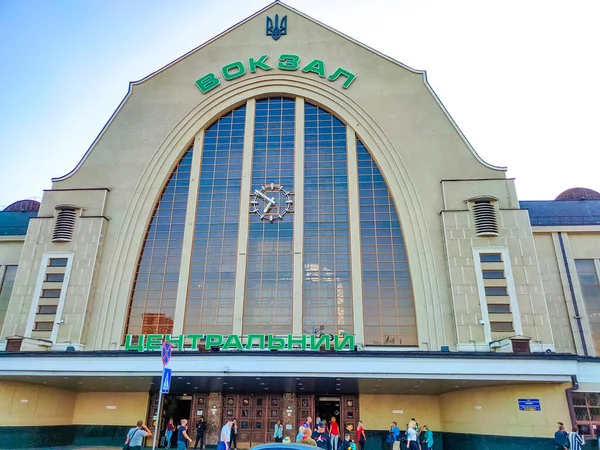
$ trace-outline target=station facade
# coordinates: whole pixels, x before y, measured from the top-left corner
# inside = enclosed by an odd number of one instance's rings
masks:
[[[307,416],[334,417],[344,426],[365,422],[369,450],[381,449],[391,420],[405,425],[413,417],[436,432],[437,448],[546,448],[558,421],[577,426],[590,438],[597,437],[600,415],[600,195],[588,189],[571,189],[552,201],[521,201],[504,168],[485,163],[476,153],[426,81],[425,72],[408,68],[278,1],[139,82],[131,83],[129,92],[78,165],[69,174],[55,179],[40,203],[21,200],[0,213],[0,404],[0,440],[18,446],[121,443],[126,430],[140,418],[162,429],[167,417],[208,420],[208,444],[216,444],[221,423],[230,416],[238,419],[240,448],[271,441],[274,421],[283,420],[286,436],[295,437],[299,420]],[[159,411],[160,344],[167,339],[174,345],[170,391]],[[25,440],[20,429],[36,430]]]

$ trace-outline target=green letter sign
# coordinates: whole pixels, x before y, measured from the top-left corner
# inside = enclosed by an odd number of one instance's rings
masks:
[[[321,78],[326,78],[330,81],[336,81],[340,76],[344,76],[345,80],[342,85],[342,89],[347,89],[353,82],[357,76],[344,68],[338,67],[332,74],[327,77],[326,74],[324,61],[319,59],[314,59],[302,68],[301,72],[308,74],[312,73],[316,74]],[[222,67],[221,72],[225,81],[231,81],[244,76],[247,72],[246,65],[241,61],[236,61]],[[278,61],[277,68],[284,71],[296,71],[300,69],[300,64],[301,60],[300,56],[292,54],[280,54]],[[206,93],[220,85],[220,79],[213,73],[209,73],[196,81],[196,84],[202,93]],[[269,66],[266,62],[268,55],[263,55],[258,58],[249,57],[247,66],[250,73],[257,73],[258,69],[265,71],[270,71],[273,67]]]
[[[169,341],[180,351],[187,347],[198,351],[200,342],[204,340],[204,349],[209,350],[215,349],[240,351],[253,349],[278,351],[307,350],[318,351],[322,349],[329,350],[332,346],[335,351],[355,350],[354,336],[341,333],[341,337],[328,335],[317,336],[313,335],[304,335],[296,336],[289,334],[284,336],[252,334],[244,337],[232,334],[226,336],[215,334],[190,334],[174,337],[170,334],[164,335],[159,334],[143,335],[126,335],[124,347],[125,350],[150,351],[159,351],[163,341]],[[137,337],[137,344],[133,343]]]

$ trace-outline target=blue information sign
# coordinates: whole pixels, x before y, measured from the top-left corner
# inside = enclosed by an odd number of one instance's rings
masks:
[[[541,407],[540,400],[538,399],[518,399],[518,404],[520,412],[521,411],[541,411]]]
[[[161,392],[165,394],[169,393],[171,381],[172,370],[168,368],[165,367],[163,370],[161,382]]]

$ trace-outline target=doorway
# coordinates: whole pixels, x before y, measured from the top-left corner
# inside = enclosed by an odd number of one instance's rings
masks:
[[[170,418],[172,417],[176,428],[180,423],[181,419],[187,419],[189,428],[192,424],[191,410],[192,404],[192,396],[179,395],[165,395],[163,399],[164,405],[162,409],[162,415],[160,424],[161,428],[160,437],[165,436],[166,428]],[[174,432],[171,439],[170,447],[176,447],[177,436]]]
[[[332,417],[335,417],[337,423],[340,423],[340,397],[317,397],[315,404],[315,422],[317,417],[324,421],[328,423],[332,420]]]

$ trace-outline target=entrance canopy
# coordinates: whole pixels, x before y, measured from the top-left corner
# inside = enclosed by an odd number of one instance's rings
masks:
[[[267,393],[288,392],[324,395],[359,394],[384,394],[433,395],[470,388],[510,384],[570,382],[573,374],[585,378],[593,364],[571,355],[553,355],[541,354],[517,355],[513,354],[497,355],[456,353],[408,352],[403,354],[383,352],[348,352],[338,353],[300,352],[221,352],[210,353],[175,352],[169,365],[173,372],[171,392],[183,394],[206,392],[262,392]],[[112,352],[42,353],[26,352],[0,355],[0,380],[40,384],[78,391],[92,391],[157,392],[162,366],[159,353],[151,352],[142,353],[113,351]]]

